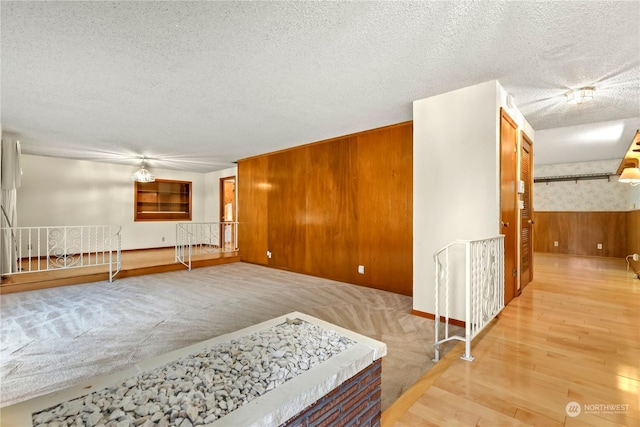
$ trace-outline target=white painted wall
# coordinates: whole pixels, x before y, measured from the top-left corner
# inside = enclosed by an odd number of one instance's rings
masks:
[[[27,155],[22,156],[23,177],[22,185],[17,194],[18,218],[18,226],[81,225],[115,224],[122,226],[122,249],[134,249],[171,246],[175,244],[175,221],[134,222],[133,217],[134,185],[130,178],[136,167],[96,162]],[[192,222],[204,222],[205,206],[205,174],[199,173],[164,170],[155,168],[151,171],[157,178],[192,181]],[[215,199],[216,195],[208,195]]]
[[[500,170],[499,143],[500,123],[499,108],[506,105],[506,93],[496,80],[484,83],[413,102],[414,141],[413,146],[414,154],[413,263],[414,267],[413,306],[415,310],[434,314],[434,302],[435,266],[432,255],[440,248],[458,239],[470,240],[491,237],[499,234],[500,206]],[[450,298],[456,303],[451,314],[456,319],[464,320],[464,269],[457,265],[451,279],[455,288]],[[533,141],[534,131],[516,108],[508,109],[509,114],[525,131]],[[461,262],[461,251],[456,251],[454,263]]]

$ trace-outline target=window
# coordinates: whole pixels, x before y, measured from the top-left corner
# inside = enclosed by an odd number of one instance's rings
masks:
[[[156,181],[148,183],[135,182],[134,197],[134,221],[164,221],[191,220],[191,210],[192,199],[191,182],[156,179]]]

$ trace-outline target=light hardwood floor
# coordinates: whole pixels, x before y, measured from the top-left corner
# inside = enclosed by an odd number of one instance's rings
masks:
[[[535,254],[535,279],[473,343],[472,353],[477,359],[470,363],[457,358],[464,351],[460,343],[411,388],[383,413],[382,425],[387,427],[430,426],[640,426],[640,281],[627,274],[625,262],[621,259],[577,257],[563,255]],[[576,401],[581,411],[576,417],[568,415],[566,406]]]

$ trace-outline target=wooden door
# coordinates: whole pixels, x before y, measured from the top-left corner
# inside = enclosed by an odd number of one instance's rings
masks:
[[[525,133],[521,131],[521,155],[520,178],[524,185],[524,190],[521,195],[522,199],[521,219],[520,224],[520,291],[533,279],[533,235],[534,231],[533,224],[533,196],[532,192],[533,186],[532,174],[533,150],[532,143]]]
[[[501,233],[505,235],[504,242],[504,300],[505,306],[513,299],[516,294],[517,264],[517,256],[518,250],[517,243],[516,188],[517,148],[517,125],[502,108],[501,111],[500,144],[500,181],[501,189],[500,194],[501,216]]]

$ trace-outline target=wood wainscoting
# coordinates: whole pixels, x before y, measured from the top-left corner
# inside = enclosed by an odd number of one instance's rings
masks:
[[[632,238],[632,231],[629,227],[630,219],[637,217],[637,211],[631,212],[547,212],[535,211],[534,251],[539,252],[608,257],[625,257],[628,253],[628,238]],[[638,228],[636,220],[636,244],[638,239]],[[602,249],[597,248],[598,244],[602,244]],[[558,242],[558,246],[554,246],[554,242]]]
[[[640,254],[640,210],[627,212],[627,246],[626,255],[634,254]],[[631,266],[637,274],[640,274],[640,261],[633,261],[630,257],[629,261]]]
[[[238,161],[238,193],[239,245],[242,261],[259,264],[408,295],[413,291],[412,243],[413,199],[413,123],[407,122]],[[364,274],[358,274],[358,265],[364,265]]]

